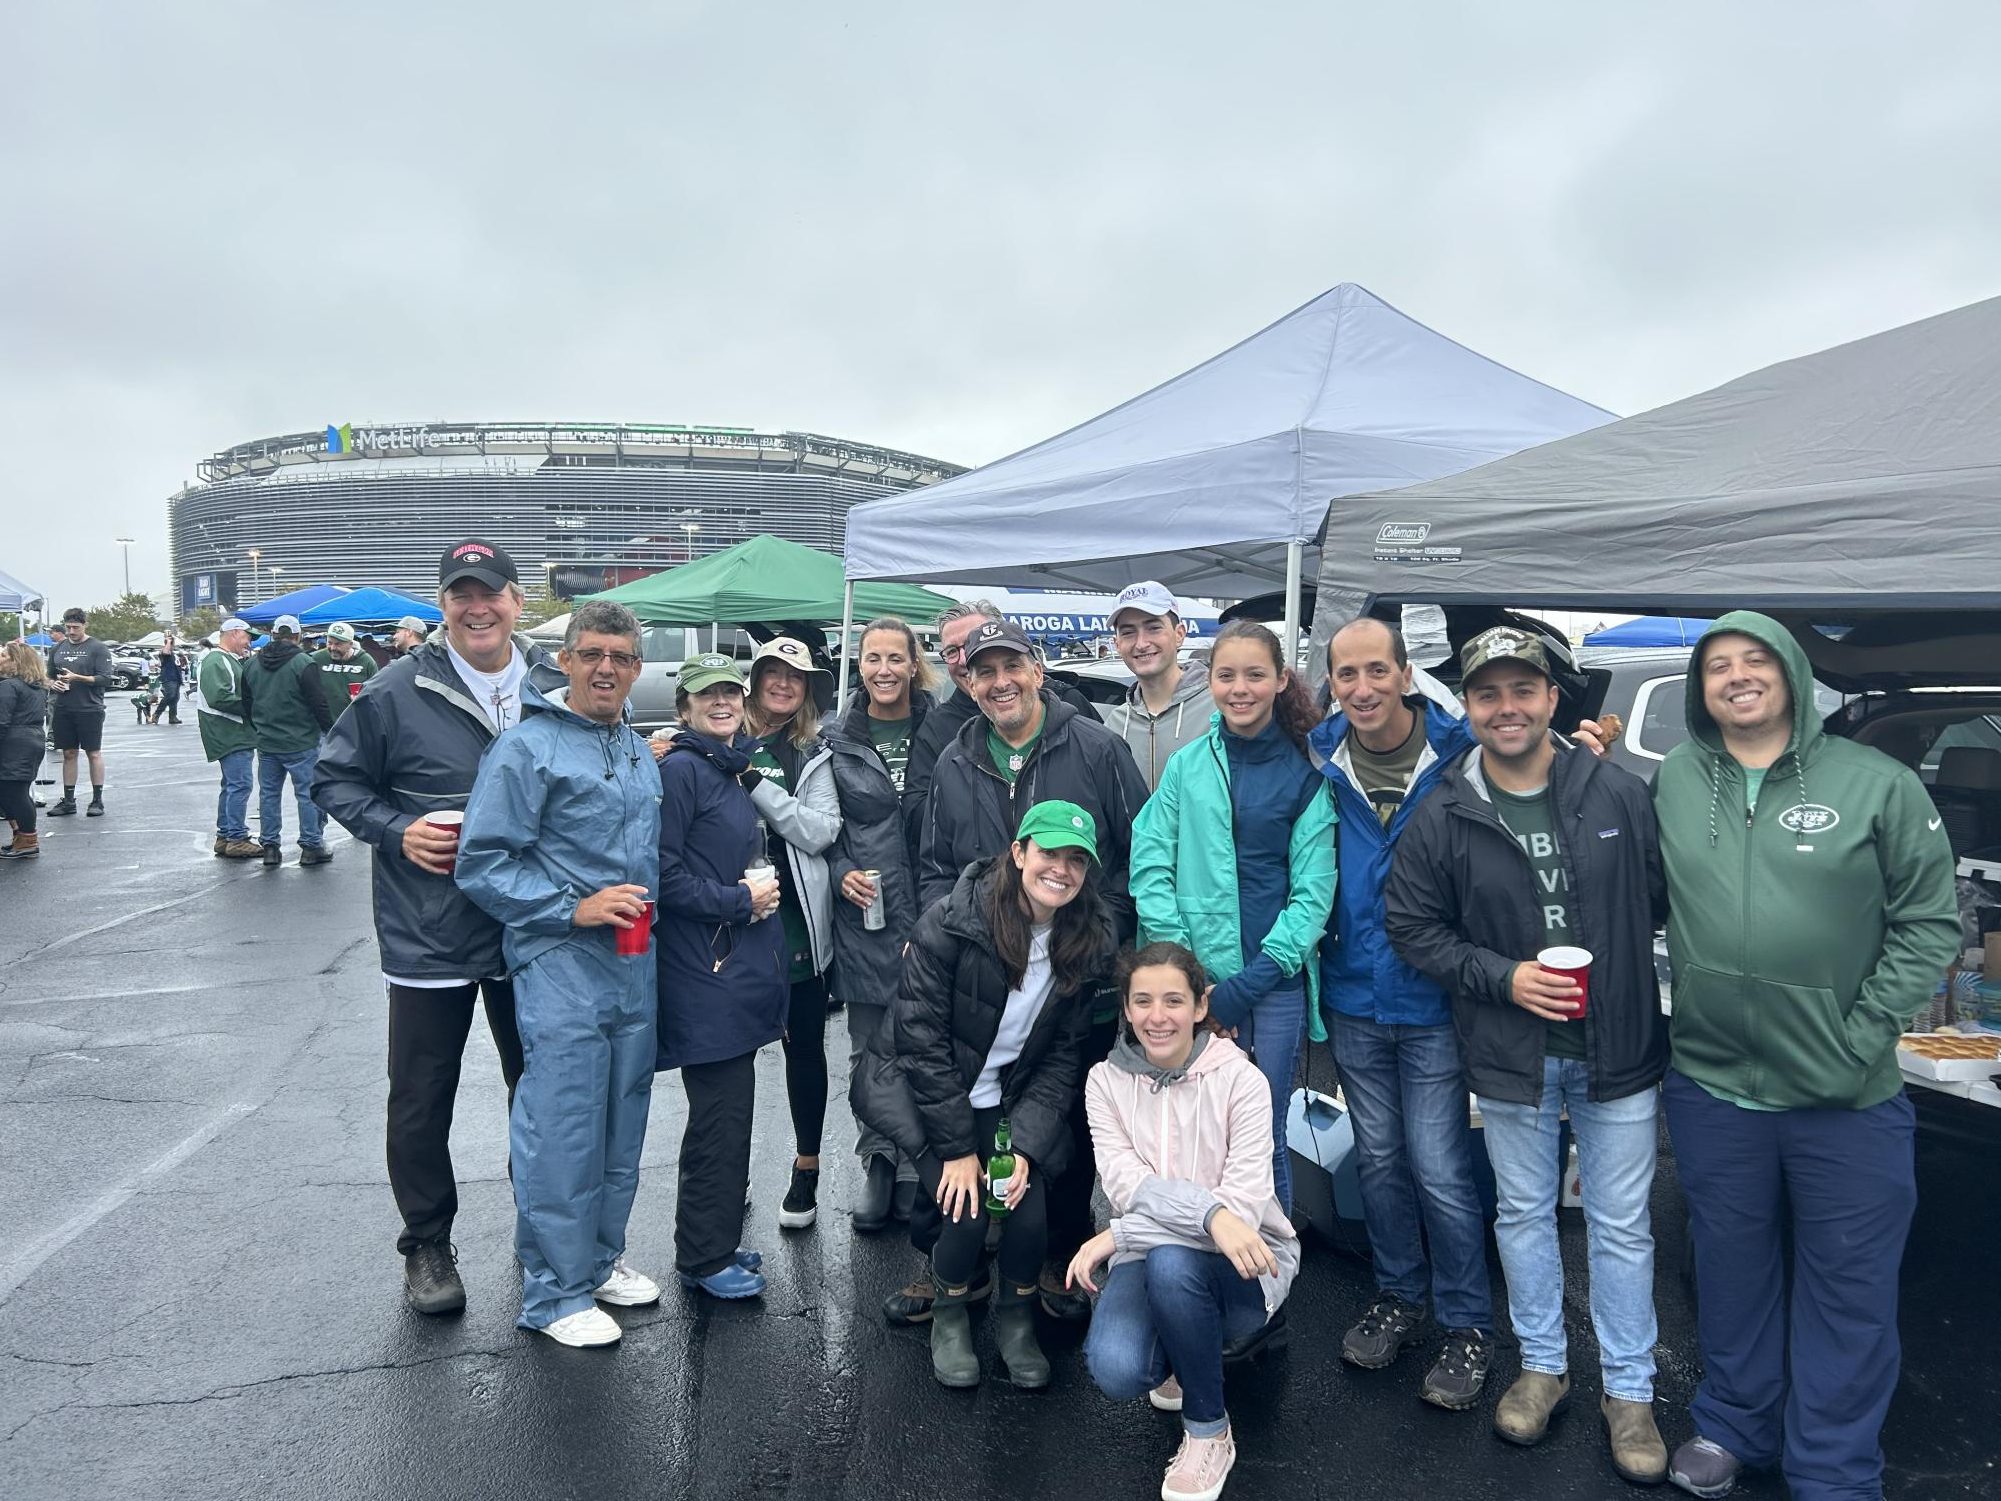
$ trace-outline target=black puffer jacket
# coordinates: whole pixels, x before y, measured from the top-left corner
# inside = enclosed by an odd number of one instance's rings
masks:
[[[1391,943],[1404,960],[1449,991],[1469,1087],[1477,1094],[1525,1105],[1540,1100],[1547,1022],[1512,1003],[1509,985],[1513,969],[1545,947],[1544,926],[1529,858],[1495,814],[1475,750],[1450,766],[1401,834],[1386,889],[1386,929]],[[1665,1072],[1667,1032],[1653,959],[1653,931],[1666,914],[1665,884],[1651,797],[1641,780],[1577,747],[1563,747],[1553,763],[1550,783],[1560,847],[1570,880],[1570,916],[1578,944],[1594,954],[1584,1027],[1591,1100],[1616,1100],[1653,1086]]]
[[[998,1033],[1010,988],[995,950],[986,914],[987,889],[998,874],[999,859],[968,867],[946,899],[927,910],[917,922],[888,1024],[878,1028],[851,1079],[850,1102],[857,1118],[877,1129],[912,1159],[928,1149],[945,1161],[982,1150],[969,1097]],[[1035,1168],[1053,1177],[1068,1163],[1074,1146],[1065,1120],[1082,1085],[1093,981],[1051,996],[1002,1082],[1002,1108],[1015,1143]],[[1108,971],[1113,953],[1108,925],[1093,977]]]
[[[500,925],[462,893],[451,877],[426,873],[403,857],[401,840],[407,826],[428,811],[464,808],[493,731],[441,640],[426,643],[372,677],[323,741],[313,778],[312,798],[322,810],[373,849],[372,878],[374,916],[383,972],[401,978],[474,980],[504,976]],[[528,666],[527,682],[546,695],[568,685],[542,646],[517,635]],[[314,694],[325,713],[324,693]]]
[[[11,675],[0,678],[0,781],[32,782],[42,763],[45,747],[45,715],[48,695],[45,689]]]
[[[1100,892],[1113,913],[1121,941],[1132,937],[1137,925],[1128,883],[1132,824],[1150,794],[1128,747],[1094,713],[1077,711],[1045,687],[1041,695],[1045,713],[1044,729],[1012,786],[998,773],[988,749],[988,721],[977,713],[965,722],[939,758],[926,808],[918,871],[920,904],[927,906],[947,893],[958,872],[971,863],[988,859],[1010,848],[1024,813],[1037,802],[1054,799],[1073,801],[1091,814],[1097,826]]]
[[[888,1005],[902,978],[902,949],[918,917],[915,848],[904,822],[903,800],[870,737],[866,697],[855,702],[846,718],[827,732],[841,816],[841,831],[826,856],[833,893],[834,992],[843,1002]],[[879,870],[886,904],[884,927],[870,932],[863,925],[864,911],[845,899],[840,887],[847,872]],[[911,703],[913,740],[934,710],[929,695],[915,693]]]

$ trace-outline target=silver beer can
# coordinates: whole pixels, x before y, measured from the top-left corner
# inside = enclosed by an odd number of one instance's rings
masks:
[[[866,870],[861,873],[870,881],[873,888],[873,896],[868,906],[864,908],[862,920],[864,929],[868,931],[878,931],[884,929],[886,922],[885,900],[880,870]]]

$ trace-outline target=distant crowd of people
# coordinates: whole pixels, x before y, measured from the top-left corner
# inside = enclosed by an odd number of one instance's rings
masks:
[[[747,1239],[756,1052],[782,1044],[794,1156],[775,1219],[795,1233],[819,1220],[830,1000],[845,1003],[861,1183],[851,1225],[865,1234],[902,1222],[924,1266],[882,1305],[890,1322],[928,1324],[932,1373],[950,1388],[982,1380],[972,1314],[988,1302],[1006,1378],[1028,1390],[1051,1382],[1037,1318],[1088,1320],[1086,1364],[1103,1393],[1181,1414],[1164,1498],[1218,1497],[1235,1462],[1224,1369],[1287,1338],[1285,1301],[1300,1262],[1286,1121],[1303,1050],[1327,1038],[1353,1126],[1377,1291],[1338,1341],[1348,1365],[1376,1372],[1421,1349],[1420,1397],[1449,1412],[1482,1404],[1496,1352],[1483,1239],[1491,1212],[1521,1362],[1491,1414],[1499,1438],[1534,1445],[1573,1396],[1556,1217],[1564,1132],[1577,1143],[1606,1451],[1620,1476],[1721,1497],[1744,1467],[1781,1466],[1796,1497],[1881,1495],[1880,1426],[1899,1375],[1895,1273],[1913,1208],[1912,1120],[1893,1049],[1958,944],[1951,855],[1916,776],[1878,752],[1822,735],[1798,645],[1766,616],[1725,615],[1690,653],[1688,725],[1652,791],[1606,759],[1599,725],[1557,735],[1563,646],[1505,626],[1463,644],[1458,697],[1420,690],[1398,631],[1372,618],[1344,625],[1327,649],[1333,708],[1324,718],[1269,629],[1244,621],[1221,628],[1205,663],[1181,658],[1187,628],[1171,592],[1148,580],[1119,595],[1113,637],[1136,682],[1104,718],[1047,680],[1032,643],[984,602],[954,606],[936,624],[954,695],[936,698],[915,631],[889,618],[861,630],[857,701],[823,721],[825,670],[798,640],[682,664],[673,734],[644,741],[626,719],[641,660],[639,622],[610,601],[580,605],[556,654],[515,633],[523,591],[503,549],[470,539],[440,559],[441,630],[374,675],[307,668],[283,623],[255,665],[235,645],[201,695],[243,738],[222,748],[226,837],[233,756],[250,751],[299,787],[303,864],[327,814],[373,849],[374,917],[388,999],[388,1154],[408,1303],[430,1315],[462,1308],[450,1128],[465,1040],[483,1009],[508,1091],[522,1326],[574,1347],[616,1343],[615,1309],[657,1302],[662,1288],[626,1258],[654,1076],[679,1069],[689,1105],[676,1163],[675,1277],[691,1293],[732,1300],[763,1294],[762,1255]],[[1651,1188],[1663,1109],[1693,1218],[1704,1373],[1682,1442],[1670,1451],[1656,1422]],[[1677,985],[1664,1017],[1651,944],[1665,921]],[[1493,1166],[1494,1209],[1476,1187],[1476,1140]],[[266,781],[266,849],[281,810]]]

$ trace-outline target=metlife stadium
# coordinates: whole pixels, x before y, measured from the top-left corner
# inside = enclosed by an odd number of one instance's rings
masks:
[[[566,597],[614,585],[769,533],[828,551],[840,551],[849,506],[954,477],[962,468],[938,460],[817,435],[721,427],[568,423],[441,423],[408,425],[347,425],[247,442],[221,452],[199,465],[200,480],[168,501],[172,566],[181,610],[238,606],[308,584],[383,585],[428,598],[436,589],[436,558],[451,543],[476,534],[512,553],[531,596],[547,591]]]

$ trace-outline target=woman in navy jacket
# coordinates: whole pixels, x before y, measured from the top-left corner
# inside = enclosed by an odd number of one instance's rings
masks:
[[[689,1107],[679,1161],[675,1266],[683,1284],[721,1298],[755,1297],[765,1290],[757,1255],[736,1245],[748,1181],[757,1050],[783,1035],[788,999],[784,935],[774,920],[780,894],[775,878],[753,882],[743,873],[760,849],[756,810],[740,779],[751,766],[743,723],[745,686],[731,658],[709,653],[686,662],[677,685],[676,711],[681,727],[663,758],[657,944],[660,1070],[680,1068]]]

